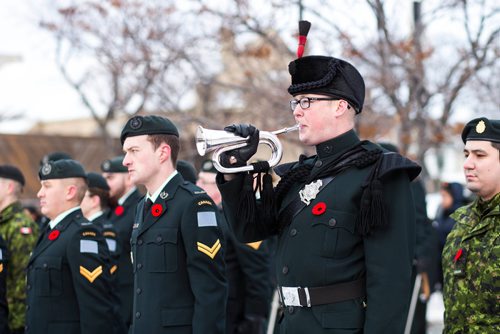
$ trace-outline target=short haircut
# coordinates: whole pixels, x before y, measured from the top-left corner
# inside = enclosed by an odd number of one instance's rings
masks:
[[[173,166],[175,167],[177,163],[177,160],[178,154],[180,150],[180,141],[178,137],[174,135],[164,134],[155,134],[151,135],[148,135],[148,140],[152,143],[155,150],[163,143],[165,143],[170,146],[171,150],[171,158]]]
[[[109,199],[109,191],[99,188],[94,187],[90,187],[89,186],[88,191],[91,196],[98,196],[100,200],[100,203],[101,209],[105,209],[108,207]]]

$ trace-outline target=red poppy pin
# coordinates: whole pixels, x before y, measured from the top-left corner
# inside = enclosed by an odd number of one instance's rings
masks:
[[[124,207],[120,205],[118,205],[115,209],[114,211],[115,215],[120,216],[124,213]]]
[[[323,202],[318,202],[312,209],[313,216],[314,215],[322,215],[326,210],[326,204]]]
[[[461,247],[457,252],[454,257],[454,262],[457,262],[460,258],[462,256],[463,250]]]
[[[60,231],[58,230],[54,230],[50,232],[48,236],[48,239],[52,241],[57,239],[59,237],[60,233]]]
[[[161,215],[163,211],[163,208],[161,204],[154,204],[151,209],[151,212],[154,217],[157,217]]]

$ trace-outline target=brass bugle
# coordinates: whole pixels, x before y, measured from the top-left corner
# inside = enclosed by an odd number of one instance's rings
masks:
[[[196,145],[198,153],[203,156],[208,152],[214,151],[212,158],[215,168],[222,173],[235,173],[249,171],[253,171],[254,166],[250,165],[239,167],[225,167],[220,164],[220,154],[224,152],[247,146],[249,137],[242,137],[238,136],[233,133],[222,130],[214,130],[206,129],[199,125],[196,133]],[[283,152],[282,144],[277,137],[277,135],[291,132],[299,129],[299,124],[271,132],[263,131],[259,131],[259,144],[264,144],[270,147],[271,151],[271,156],[268,162],[271,168],[276,166],[282,158]]]

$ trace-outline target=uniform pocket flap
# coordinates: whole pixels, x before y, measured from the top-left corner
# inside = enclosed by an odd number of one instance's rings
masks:
[[[168,243],[177,244],[177,234],[178,230],[176,229],[158,229],[154,230],[150,230],[147,235],[148,236],[144,236],[144,240],[146,243],[150,243],[161,244]]]
[[[313,215],[311,219],[312,219],[312,226],[319,225],[325,225],[330,228],[343,228],[347,230],[352,233],[354,233],[355,226],[354,222],[356,221],[356,215],[351,213],[342,211],[328,209],[320,215]]]
[[[193,308],[179,308],[175,309],[162,309],[161,314],[162,326],[181,326],[192,325],[193,312]]]
[[[60,257],[43,257],[36,261],[35,265],[34,263],[35,268],[40,269],[52,269],[61,270],[62,264],[62,258]]]

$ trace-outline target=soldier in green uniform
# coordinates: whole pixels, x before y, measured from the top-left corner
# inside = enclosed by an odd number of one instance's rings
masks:
[[[465,145],[464,151],[465,161],[463,165],[467,188],[478,197],[474,202],[458,209],[450,216],[456,223],[446,240],[442,255],[442,265],[444,277],[443,288],[445,311],[445,334],[494,333],[500,333],[500,305],[499,301],[500,291],[500,177],[500,120],[492,120],[482,117],[474,119],[467,123],[462,132],[462,139]]]
[[[225,258],[229,292],[228,297],[226,329],[226,334],[256,334],[265,333],[267,319],[270,307],[273,287],[271,277],[271,257],[274,250],[271,240],[258,241],[246,244],[238,241],[231,229],[227,227],[226,232],[227,245]],[[198,177],[197,185],[206,191],[222,213],[222,198],[215,180],[217,171],[211,160],[206,160],[202,164]],[[221,213],[224,224],[227,224],[224,219]]]
[[[184,180],[175,168],[180,147],[179,134],[177,129],[170,120],[156,116],[135,116],[127,122],[121,134],[123,149],[126,153],[123,163],[127,168],[133,182],[144,185],[147,191],[144,201],[139,203],[131,239],[133,259],[134,279],[134,306],[131,332],[135,334],[150,333],[225,333],[225,310],[227,295],[224,258],[225,242],[220,224],[217,209],[214,203],[204,191],[190,182]]]
[[[29,262],[27,280],[27,300],[26,333],[60,333],[99,334],[119,333],[119,319],[113,304],[109,254],[106,242],[98,228],[84,218],[79,205],[87,190],[86,175],[81,164],[73,160],[67,159],[49,162],[41,167],[39,173],[41,187],[37,195],[40,201],[41,212],[51,220],[38,240]]]
[[[121,316],[124,321],[127,328],[130,327],[132,320],[133,294],[133,275],[131,257],[131,249],[130,242],[137,204],[142,197],[136,186],[131,181],[127,169],[123,164],[123,160],[124,156],[117,156],[104,161],[101,165],[102,174],[108,184],[109,188],[110,206],[107,215],[108,220],[113,224],[117,234],[117,247],[119,250],[119,258],[116,271],[117,288],[118,292]]]
[[[316,155],[309,157],[301,156],[298,162],[278,166],[275,171],[282,178],[274,190],[264,184],[260,202],[255,201],[248,181],[252,182],[252,175],[230,174],[218,174],[217,179],[223,198],[224,212],[241,241],[250,242],[278,235],[278,248],[276,258],[277,281],[284,310],[279,329],[280,334],[309,333],[403,333],[411,291],[411,275],[415,238],[415,214],[410,182],[420,171],[420,167],[397,153],[382,150],[379,146],[368,141],[361,141],[354,130],[355,119],[362,111],[365,91],[363,78],[353,65],[339,58],[319,56],[308,56],[296,59],[289,64],[292,83],[288,91],[294,98],[289,102],[294,117],[299,126],[299,139],[303,144],[316,147]],[[257,150],[259,131],[252,126],[241,124],[229,126],[226,130],[248,139],[248,146],[221,154],[221,163],[227,168],[244,165]],[[265,169],[261,164],[253,164],[254,172]],[[306,38],[300,32],[301,42]]]
[[[23,174],[17,167],[9,165],[2,165],[0,168],[0,235],[4,240],[7,246],[10,256],[9,265],[9,269],[7,277],[7,298],[9,309],[9,328],[12,333],[20,333],[24,332],[26,307],[26,295],[25,286],[26,276],[25,269],[29,260],[30,254],[34,247],[36,242],[38,230],[38,225],[24,213],[19,199],[22,192],[25,181]]]
[[[7,248],[5,242],[0,235],[0,333],[9,333],[8,322],[8,307],[6,293],[6,281],[7,273],[8,257]]]

